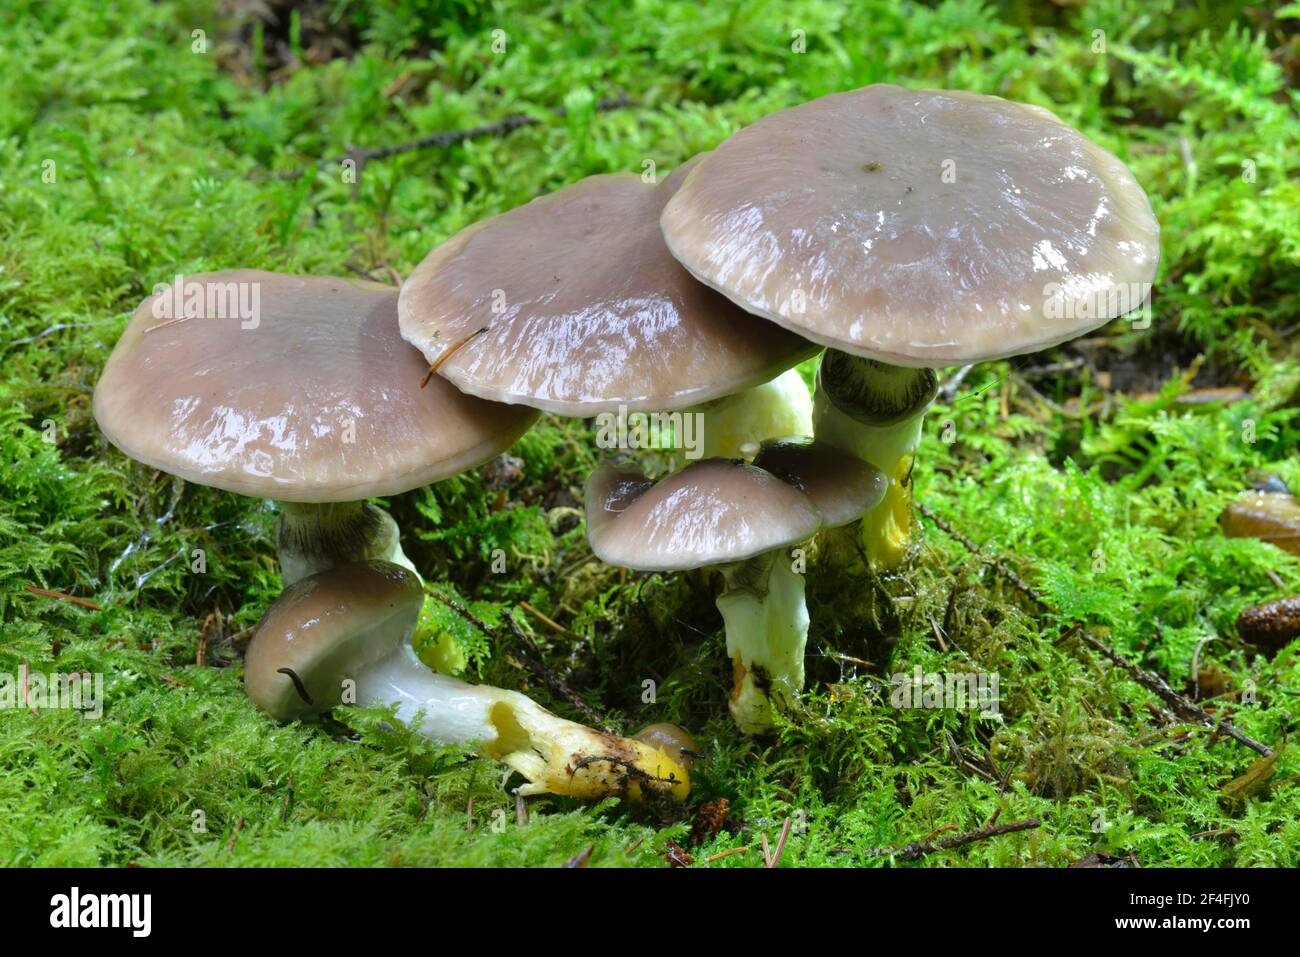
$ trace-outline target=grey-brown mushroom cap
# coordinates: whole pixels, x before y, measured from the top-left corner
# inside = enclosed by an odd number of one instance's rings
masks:
[[[648,185],[632,172],[594,176],[464,230],[432,251],[403,284],[399,307],[402,334],[433,363],[446,356],[438,371],[463,391],[495,401],[523,404],[558,414],[585,417],[626,407],[630,411],[672,410],[733,393],[768,380],[817,351],[809,342],[747,312],[691,277],[668,252],[658,225],[660,212],[686,171],[679,170],[658,185]]]
[[[700,162],[665,207],[661,222],[669,249],[694,275],[743,307],[827,346],[899,366],[930,367],[986,360],[1040,350],[1073,338],[1143,304],[1159,260],[1159,227],[1145,194],[1123,163],[1042,108],[966,92],[906,89],[884,84],[828,96],[768,116],[735,134]]]
[[[736,459],[706,459],[689,465],[653,484],[634,472],[619,469],[607,463],[590,476],[586,485],[585,507],[588,539],[596,556],[608,564],[646,571],[682,570],[739,561],[810,538],[822,524],[822,517],[805,494],[765,471]]]
[[[888,486],[888,479],[879,469],[830,445],[807,437],[799,436],[764,440],[752,464],[766,471],[803,492],[821,513],[827,527],[836,527],[854,521],[873,508],[883,499]]]
[[[373,283],[237,270],[185,277],[182,292],[201,291],[177,318],[168,318],[167,305],[175,313],[174,285],[144,301],[131,319],[108,360],[94,393],[94,415],[106,437],[133,459],[194,482],[252,496],[299,502],[328,503],[401,493],[467,470],[508,448],[538,417],[534,411],[465,395],[435,376],[421,389],[427,368],[418,351],[402,340],[397,327],[396,290]],[[235,308],[242,292],[249,317]]]
[[[416,574],[389,562],[375,560],[341,565],[303,579],[288,587],[265,613],[251,641],[245,659],[245,685],[250,698],[261,709],[282,722],[327,711],[342,703],[345,679],[355,680],[359,670],[397,650],[412,634],[422,606],[423,590]]]

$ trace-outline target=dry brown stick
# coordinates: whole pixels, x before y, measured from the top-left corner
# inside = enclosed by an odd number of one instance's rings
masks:
[[[719,852],[707,858],[705,861],[711,863],[734,855],[748,852],[751,849],[747,846],[741,846]]]
[[[36,595],[66,601],[81,607],[96,611],[101,611],[103,607],[92,601],[62,592],[40,588],[30,584],[25,584],[25,590]]]
[[[962,534],[936,515],[922,503],[917,503],[917,507],[922,515],[951,537],[955,539],[974,555],[980,555],[983,551],[974,541]],[[1015,587],[1032,600],[1041,605],[1045,605],[1028,584],[1017,572],[996,556],[989,556],[996,570],[1009,580]]]
[[[526,601],[521,600],[518,605],[526,612],[530,614],[561,636],[574,641],[583,642],[583,638],[552,619]]]
[[[1041,821],[1037,819],[1027,819],[1022,821],[990,826],[936,841],[929,840],[912,843],[900,848],[882,848],[869,850],[867,855],[875,857],[897,857],[904,861],[916,861],[928,854],[940,851],[952,849],[979,841],[1006,834],[1035,829],[1041,826]]]
[[[1075,625],[1071,630],[1084,640],[1088,645],[1119,667],[1127,671],[1136,682],[1151,691],[1172,708],[1177,716],[1204,726],[1218,733],[1222,733],[1264,756],[1270,755],[1273,751],[1267,746],[1245,734],[1227,720],[1215,717],[1184,696],[1173,690],[1163,678],[1128,660],[1089,633],[1082,625]],[[993,557],[994,567],[1027,597],[1042,608],[1050,609],[1050,605],[1043,599],[1012,569],[1000,559]],[[973,554],[980,555],[981,549],[973,541],[936,516],[925,505],[917,503],[919,511],[943,531],[958,541]],[[1063,638],[1071,635],[1068,630]]]
[[[497,121],[462,130],[444,131],[427,135],[408,142],[375,148],[352,147],[345,154],[292,171],[274,174],[272,178],[280,180],[296,180],[314,170],[353,160],[358,170],[368,162],[423,149],[444,148],[477,138],[504,135],[519,129],[537,125],[542,121],[533,115],[513,114]],[[607,112],[633,105],[632,99],[626,95],[599,100],[595,108],[596,112]],[[558,118],[564,118],[568,111],[562,107],[551,111]]]
[[[592,722],[603,730],[611,731],[611,726],[602,714],[590,705],[558,675],[546,666],[542,653],[530,636],[523,630],[513,616],[507,614],[506,619],[511,631],[522,646],[527,649],[533,660],[533,672],[554,692],[562,696],[585,715]]]
[[[231,833],[230,837],[226,845],[226,852],[231,852],[235,847],[238,837],[244,826],[244,817],[239,817],[236,821]]]
[[[560,695],[602,729],[609,730],[609,726],[604,717],[584,700],[559,676],[555,674],[545,665],[540,651],[511,615],[507,614],[506,619],[518,643],[522,645],[520,658],[528,669],[554,692]],[[500,640],[499,633],[482,621],[460,602],[427,586],[425,591],[450,608],[482,633],[495,641]]]
[[[1222,733],[1264,756],[1272,755],[1272,749],[1242,732],[1230,722],[1210,714],[1182,695],[1172,689],[1160,675],[1148,671],[1124,658],[1108,646],[1081,628],[1076,628],[1076,633],[1082,640],[1117,666],[1128,672],[1135,681],[1155,694],[1173,709],[1174,713],[1180,718],[1200,724],[1218,733]]]
[[[778,867],[789,837],[792,825],[792,819],[788,816],[784,822],[777,841],[776,847],[766,865],[767,869],[774,869]]]
[[[478,336],[488,331],[488,327],[485,326],[468,335],[445,349],[429,367],[420,384],[421,389],[425,388],[441,367],[458,351]]]

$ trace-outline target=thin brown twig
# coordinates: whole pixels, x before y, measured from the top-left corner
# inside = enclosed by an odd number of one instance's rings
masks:
[[[237,841],[239,834],[242,830],[244,825],[244,817],[239,817],[235,823],[230,837],[225,848],[227,852],[232,851]]]
[[[1079,626],[1075,626],[1075,633],[1087,644],[1114,664],[1129,673],[1135,681],[1154,693],[1170,707],[1178,717],[1205,726],[1216,733],[1222,733],[1265,757],[1273,753],[1272,749],[1242,732],[1230,722],[1217,718],[1171,688],[1161,675],[1150,672],[1129,661]]]
[[[1171,688],[1162,676],[1148,671],[1131,662],[1087,631],[1081,624],[1074,624],[1058,641],[1076,635],[1093,649],[1124,670],[1139,684],[1151,691],[1172,708],[1176,716],[1208,728],[1217,734],[1222,733],[1264,756],[1272,754],[1272,749],[1247,735],[1225,719],[1214,716]],[[1024,579],[999,558],[993,557],[994,568],[1011,582],[1023,594],[1040,607],[1050,609],[1051,605],[1038,595]],[[919,511],[940,529],[958,541],[973,554],[980,555],[982,551],[978,545],[938,517],[923,504],[918,503]]]
[[[554,674],[545,664],[540,651],[532,640],[519,626],[512,615],[506,614],[506,619],[517,642],[522,647],[515,649],[521,652],[519,656],[525,667],[554,692],[561,696],[601,728],[607,730],[609,726],[604,717],[583,699],[558,675]],[[482,621],[458,601],[427,586],[426,592],[450,608],[482,633],[495,641],[501,640],[499,632]]]
[[[740,846],[716,853],[705,859],[710,863],[735,855],[748,852],[751,849],[747,846]]]
[[[528,602],[521,600],[518,604],[523,610],[539,620],[558,634],[570,640],[582,642],[583,638],[547,616]]]
[[[313,171],[352,160],[358,173],[368,162],[423,149],[444,148],[477,138],[505,135],[516,130],[537,125],[542,121],[538,117],[524,114],[513,114],[500,120],[468,129],[437,132],[403,143],[374,148],[350,147],[345,154],[324,160],[296,170],[274,174],[272,178],[280,180],[296,180]],[[624,95],[600,100],[594,109],[598,113],[608,112],[633,105],[633,99]],[[556,118],[565,118],[567,110],[561,107],[550,111]]]
[[[766,865],[767,869],[775,869],[779,864],[788,840],[792,825],[792,819],[787,816],[783,824],[777,843],[776,847]]]
[[[458,351],[478,336],[488,331],[488,327],[485,326],[466,336],[445,349],[430,366],[420,384],[421,389],[425,388],[429,382],[442,366]]]
[[[32,594],[69,602],[83,608],[96,611],[102,611],[102,606],[90,600],[71,595],[63,592],[40,588],[31,584],[26,584],[25,589]]]
[[[990,826],[936,841],[930,840],[911,843],[900,848],[883,848],[868,850],[867,855],[874,857],[897,857],[904,861],[916,861],[931,853],[952,849],[1005,834],[1035,829],[1041,826],[1041,821],[1037,819],[1027,819],[1022,821]]]

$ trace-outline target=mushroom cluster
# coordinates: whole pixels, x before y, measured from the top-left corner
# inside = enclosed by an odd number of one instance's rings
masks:
[[[343,704],[385,702],[436,740],[472,746],[526,777],[525,793],[685,797],[690,751],[679,728],[627,739],[555,717],[521,693],[474,685],[428,670],[410,649],[425,590],[387,511],[368,500],[418,488],[475,467],[509,448],[543,413],[580,418],[658,412],[703,423],[699,444],[653,479],[626,461],[603,464],[586,482],[587,535],[597,558],[647,573],[715,568],[733,676],[729,709],[743,732],[764,733],[801,692],[808,623],[800,546],[825,529],[850,527],[873,568],[899,564],[912,539],[911,474],[925,411],[936,395],[936,370],[1053,347],[1144,305],[1158,261],[1159,229],[1145,195],[1122,163],[1046,110],[985,95],[873,85],[765,116],[656,184],[629,172],[594,176],[462,230],[428,253],[398,291],[379,285],[238,270],[189,278],[195,297],[170,288],[142,303],[113,352],[95,392],[95,416],[108,439],[133,458],[193,482],[280,502],[278,554],[286,591],[267,612],[248,651],[245,676],[251,700],[278,720],[296,720]],[[257,321],[227,314],[217,289],[251,283],[260,293]],[[814,396],[793,367],[821,352]],[[187,303],[183,315],[160,318],[157,303]]]

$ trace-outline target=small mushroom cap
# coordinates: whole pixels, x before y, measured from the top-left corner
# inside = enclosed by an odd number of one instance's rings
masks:
[[[683,168],[655,187],[632,173],[593,176],[458,233],[429,254],[403,285],[399,307],[402,335],[433,363],[448,353],[438,371],[463,391],[488,399],[526,405],[563,415],[589,416],[626,406],[629,411],[671,410],[723,396],[770,379],[817,351],[806,341],[747,313],[696,280],[670,256],[657,223],[663,206],[686,172]]]
[[[605,463],[587,480],[585,501],[588,539],[596,556],[608,564],[648,571],[682,570],[739,561],[807,539],[819,529],[823,518],[806,495],[767,472],[739,460],[707,459],[693,463],[655,483]]]
[[[830,445],[804,436],[765,440],[752,463],[803,492],[821,513],[827,527],[836,527],[854,521],[873,508],[883,499],[888,486],[888,479],[879,469]]]
[[[661,222],[670,250],[695,276],[746,308],[831,348],[900,366],[931,367],[1023,354],[1071,339],[1143,304],[1158,263],[1159,226],[1143,191],[1123,163],[1042,108],[966,92],[905,89],[883,84],[828,96],[767,116],[728,139],[693,170],[665,208]]]
[[[421,389],[427,368],[419,353],[402,340],[397,327],[396,289],[335,278],[311,278],[248,270],[185,276],[184,291],[203,289],[181,319],[158,318],[153,295],[138,308],[110,357],[94,393],[94,415],[107,438],[132,458],[190,481],[247,495],[298,502],[327,503],[400,493],[458,473],[489,459],[511,445],[538,417],[533,411],[468,397],[435,376]],[[232,306],[241,293],[257,307],[255,320],[243,319]],[[169,303],[174,286],[160,294]]]
[[[376,560],[341,565],[303,579],[288,587],[265,613],[250,644],[245,658],[245,683],[248,694],[257,707],[283,722],[331,710],[341,702],[344,679],[355,678],[359,669],[397,650],[412,634],[422,606],[423,590],[416,574],[389,562]],[[289,669],[302,685],[301,692],[291,675],[280,669]]]

